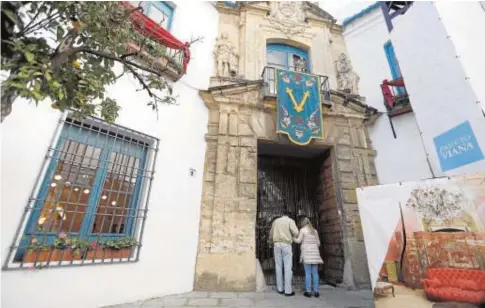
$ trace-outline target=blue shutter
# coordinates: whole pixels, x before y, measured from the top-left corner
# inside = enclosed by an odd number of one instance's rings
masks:
[[[267,53],[276,52],[285,54],[285,58],[283,59],[283,63],[279,64],[284,67],[278,67],[288,70],[290,70],[290,65],[289,60],[292,55],[296,55],[306,60],[307,68],[307,72],[310,72],[310,63],[308,55],[308,52],[298,48],[291,46],[283,44],[267,44]],[[272,63],[266,63],[270,66],[271,66]]]
[[[392,43],[389,41],[384,45],[384,49],[389,66],[391,71],[391,75],[393,80],[402,77],[398,62],[393,47]],[[397,88],[397,92],[400,94],[404,92],[404,89],[401,87],[395,87]]]

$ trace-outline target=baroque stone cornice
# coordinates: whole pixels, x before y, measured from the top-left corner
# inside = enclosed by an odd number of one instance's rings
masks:
[[[200,91],[200,95],[208,108],[214,109],[218,109],[218,106],[222,104],[230,104],[244,106],[250,108],[262,108],[262,105],[257,103],[263,99],[260,97],[261,93],[262,80],[257,80],[255,81],[249,81],[228,85],[213,87],[210,88],[206,91]]]
[[[276,98],[267,98],[263,97],[263,80],[250,81],[246,80],[239,80],[231,84],[212,87],[205,91],[200,91],[200,95],[209,109],[219,109],[222,104],[236,105],[250,109],[257,109],[272,113],[276,111]],[[352,118],[371,123],[382,114],[375,109],[368,106],[361,102],[354,96],[336,91],[331,91],[331,98],[333,106],[331,108],[323,107],[323,112],[324,116],[331,117]]]

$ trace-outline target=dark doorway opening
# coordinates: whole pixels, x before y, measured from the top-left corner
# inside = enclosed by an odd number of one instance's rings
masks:
[[[298,227],[303,217],[308,217],[314,226],[319,232],[322,241],[322,229],[320,225],[321,213],[322,188],[321,171],[324,160],[328,156],[328,152],[321,149],[316,149],[277,145],[261,144],[258,148],[258,198],[256,234],[256,254],[261,264],[267,285],[276,285],[275,268],[272,246],[269,237],[272,222],[283,214],[285,210],[289,210]],[[300,285],[304,284],[304,271],[303,266],[300,262],[300,252],[299,245],[293,244],[293,285]],[[320,271],[321,283],[325,283],[325,272]],[[324,256],[322,244],[322,258]]]

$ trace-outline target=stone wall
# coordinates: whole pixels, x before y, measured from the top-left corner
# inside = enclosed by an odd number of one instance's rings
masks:
[[[208,133],[206,137],[207,143],[207,151],[205,169],[199,240],[195,285],[195,290],[214,290],[255,291],[256,266],[255,251],[255,227],[257,204],[256,200],[257,194],[256,186],[257,176],[257,139],[247,123],[249,114],[243,110],[247,93],[239,93],[232,99],[225,97],[226,102],[218,102],[216,106],[209,101],[208,105],[210,109]]]
[[[276,115],[275,100],[263,100],[260,96],[262,84],[256,82],[251,85],[230,85],[200,93],[210,110],[203,194],[195,285],[196,290],[250,291],[255,289],[256,262],[255,255],[255,227],[257,204],[257,140],[288,144],[287,136],[276,134]],[[373,161],[375,153],[370,147],[368,138],[366,108],[356,103],[345,103],[344,97],[332,95],[333,107],[323,111],[324,140],[315,140],[308,146],[331,149],[331,160],[324,165],[327,175],[332,174],[331,183],[327,182],[329,196],[321,208],[325,210],[322,227],[330,230],[324,240],[330,251],[327,256],[332,269],[330,274],[349,287],[370,287],[365,250],[355,190],[358,187],[378,184]]]
[[[341,53],[347,54],[347,50],[340,26],[330,20],[316,15],[306,8],[303,2],[291,2],[294,19],[288,18],[282,22],[278,18],[286,19],[280,15],[275,17],[272,13],[275,4],[270,2],[258,2],[247,4],[236,9],[230,8],[220,2],[216,5],[220,13],[220,23],[219,36],[226,35],[230,44],[238,56],[238,70],[237,75],[241,78],[252,80],[259,79],[267,62],[266,55],[266,43],[285,43],[309,51],[310,60],[313,73],[329,77],[331,87],[336,89],[337,85],[335,62]],[[295,12],[302,12],[301,16]]]
[[[207,144],[198,252],[194,286],[195,290],[226,291],[250,291],[255,289],[256,273],[255,244],[255,226],[257,206],[257,140],[284,144],[290,143],[287,137],[276,133],[276,100],[263,97],[261,74],[266,64],[266,43],[283,43],[309,50],[312,73],[329,76],[331,89],[336,87],[335,57],[341,53],[346,53],[346,47],[339,27],[323,12],[316,12],[303,2],[257,2],[232,8],[219,1],[216,6],[220,14],[220,39],[217,43],[216,59],[218,63],[237,57],[237,76],[224,76],[225,72],[217,70],[217,77],[211,78],[211,88],[207,91],[201,91],[201,95],[209,109]],[[332,173],[332,179],[324,184],[332,196],[327,196],[322,207],[324,213],[322,217],[323,227],[329,230],[325,235],[325,243],[328,247],[329,273],[335,280],[349,287],[370,287],[364,244],[355,191],[357,187],[378,184],[373,161],[375,153],[371,148],[367,131],[367,122],[370,118],[370,110],[354,99],[335,93],[332,97],[333,108],[323,111],[323,140],[315,140],[307,146],[331,149],[331,161],[326,162],[326,173]]]
[[[329,154],[322,165],[320,171],[320,187],[319,192],[320,210],[321,242],[323,247],[324,271],[325,276],[324,279],[330,283],[336,285],[342,283],[343,279],[345,259],[343,244],[343,235],[341,223],[341,212],[338,208],[337,203],[337,199],[332,160],[334,152]]]

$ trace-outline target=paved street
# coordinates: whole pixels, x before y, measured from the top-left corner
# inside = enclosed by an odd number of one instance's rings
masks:
[[[332,308],[374,308],[374,304],[372,295],[370,291],[346,291],[342,289],[338,289],[328,286],[324,286],[321,290],[322,297],[318,299],[314,298],[309,299],[305,297],[300,293],[291,298],[287,298],[274,292],[256,293],[219,293],[195,292],[158,298],[154,298],[136,302],[106,307],[102,308],[153,308],[186,307],[227,307],[238,308],[261,307],[293,307],[304,308],[309,307]]]

